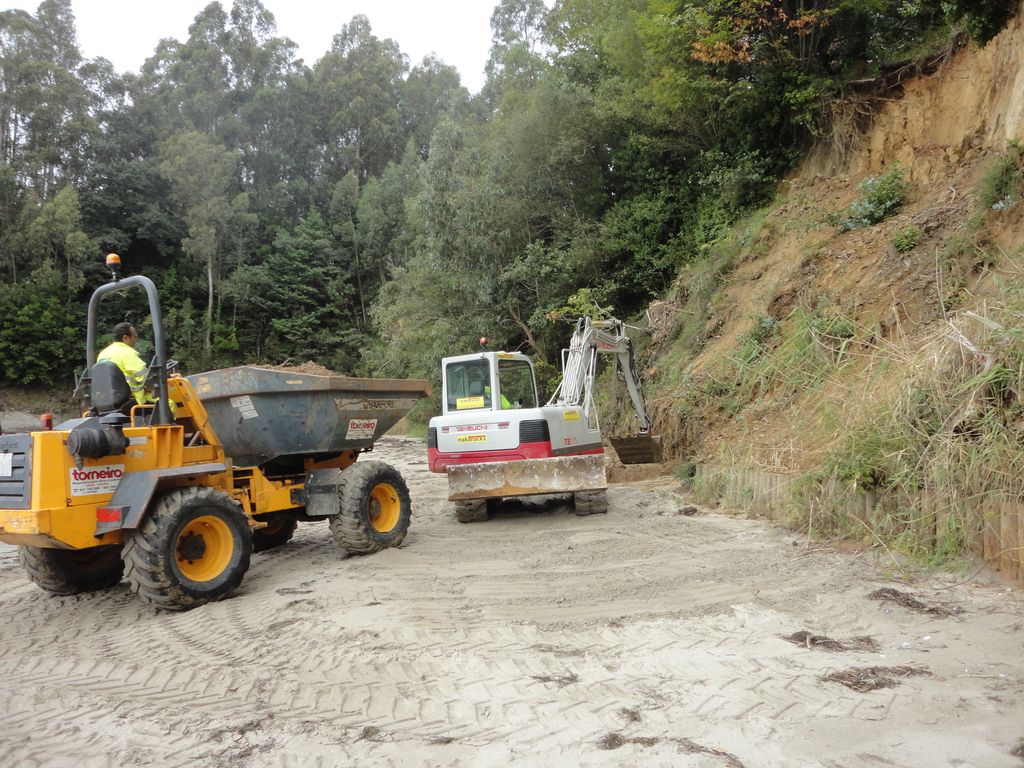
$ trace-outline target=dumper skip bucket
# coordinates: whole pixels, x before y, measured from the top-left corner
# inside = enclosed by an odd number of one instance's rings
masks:
[[[427,381],[359,378],[303,373],[286,369],[273,369],[245,366],[198,374],[188,377],[208,413],[213,429],[236,466],[257,466],[272,462],[292,462],[306,458],[322,459],[350,450],[370,447],[403,417],[418,400],[430,393]]]

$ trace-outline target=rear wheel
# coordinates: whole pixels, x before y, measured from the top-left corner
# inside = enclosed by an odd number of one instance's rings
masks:
[[[342,472],[343,485],[340,502],[340,513],[331,519],[330,530],[336,542],[353,554],[368,554],[400,545],[407,535],[411,514],[411,503],[408,489],[399,471],[380,461],[358,462]]]
[[[29,579],[38,586],[54,595],[69,595],[102,589],[116,585],[121,579],[124,569],[119,546],[105,546],[79,550],[68,550],[19,546],[21,564]]]
[[[474,499],[472,500],[459,500],[454,502],[454,507],[457,521],[461,523],[483,522],[490,518],[490,512],[489,505],[486,499]]]
[[[140,527],[127,535],[124,547],[127,579],[132,589],[145,601],[167,610],[183,610],[223,598],[239,586],[249,566],[254,541],[247,520],[236,503],[225,494],[210,487],[174,489],[160,496]]]
[[[605,490],[598,490],[594,491],[581,491],[574,494],[575,513],[579,516],[607,513],[608,506],[607,501],[607,495]]]
[[[260,552],[283,545],[291,540],[297,527],[297,520],[295,515],[288,513],[280,513],[276,514],[258,516],[254,519],[268,523],[266,527],[252,530],[253,552]]]

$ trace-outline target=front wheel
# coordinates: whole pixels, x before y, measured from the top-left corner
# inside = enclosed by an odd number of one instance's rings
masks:
[[[19,550],[21,564],[29,580],[46,591],[56,595],[70,595],[107,588],[116,585],[121,579],[124,569],[119,546],[104,546],[78,550],[69,550],[20,546]]]
[[[146,602],[167,610],[183,610],[223,598],[239,586],[250,564],[253,542],[248,522],[236,502],[224,493],[208,487],[173,489],[161,495],[140,527],[127,535],[124,546],[127,579],[132,589]]]
[[[358,462],[342,472],[343,485],[340,502],[340,513],[331,519],[330,530],[337,543],[353,554],[368,554],[400,545],[407,535],[411,514],[411,503],[408,489],[400,473],[388,464],[378,461]]]

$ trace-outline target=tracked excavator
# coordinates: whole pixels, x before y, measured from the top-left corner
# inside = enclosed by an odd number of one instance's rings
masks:
[[[572,494],[578,516],[607,512],[607,481],[603,442],[594,395],[599,355],[613,355],[620,383],[624,384],[640,425],[636,434],[609,437],[623,464],[656,463],[661,462],[661,441],[652,434],[631,344],[621,320],[583,318],[576,322],[569,348],[562,351],[562,378],[550,399],[541,406],[532,361],[522,353],[487,350],[485,338],[478,353],[442,359],[442,414],[430,419],[428,431],[428,460],[431,471],[448,474],[449,494],[458,520],[465,523],[486,520],[496,504],[505,498]]]

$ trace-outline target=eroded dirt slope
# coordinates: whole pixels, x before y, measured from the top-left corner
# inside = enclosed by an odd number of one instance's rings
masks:
[[[854,96],[848,108],[871,113],[870,125],[861,131],[837,129],[781,187],[776,205],[768,211],[713,302],[714,313],[700,334],[704,341],[697,356],[681,362],[696,377],[718,375],[723,362],[740,354],[744,338],[768,319],[782,324],[797,311],[830,313],[855,327],[856,342],[846,352],[847,365],[840,374],[803,392],[771,387],[753,403],[703,414],[700,435],[672,438],[672,403],[659,425],[669,436],[667,451],[673,457],[701,461],[730,460],[784,471],[815,468],[835,442],[875,411],[914,370],[929,363],[929,344],[948,330],[947,321],[958,311],[973,310],[985,315],[999,286],[1022,277],[1021,244],[1024,240],[1024,213],[1020,204],[980,212],[977,195],[982,178],[1009,141],[1024,139],[1024,19],[1018,18],[982,50],[969,45],[953,51],[932,74],[910,77],[872,100]],[[899,168],[908,184],[905,202],[896,214],[876,225],[843,232],[835,224],[862,194],[861,182]],[[678,328],[669,323],[667,332],[655,333],[655,349],[665,348]],[[901,252],[893,245],[901,233],[914,232],[915,245]],[[682,397],[673,390],[664,398]],[[684,283],[677,293],[686,298]]]
[[[676,481],[660,476],[612,485],[608,515],[577,519],[565,505],[535,512],[513,505],[487,523],[459,526],[447,508],[445,479],[427,472],[421,441],[387,440],[373,456],[397,465],[411,484],[414,524],[403,548],[364,558],[345,558],[322,524],[302,526],[291,545],[256,556],[241,590],[233,599],[182,614],[160,614],[140,605],[123,584],[108,592],[70,598],[49,598],[24,580],[13,548],[0,544],[0,745],[6,766],[646,765],[651,766],[1020,766],[1012,751],[1024,734],[1024,606],[1014,590],[968,578],[936,577],[914,584],[889,581],[884,563],[825,549],[807,549],[802,538],[757,521],[690,509]],[[913,595],[937,613],[922,612],[869,595],[882,587]],[[825,637],[843,643],[848,650],[826,650]],[[835,673],[853,687],[823,679]]]

